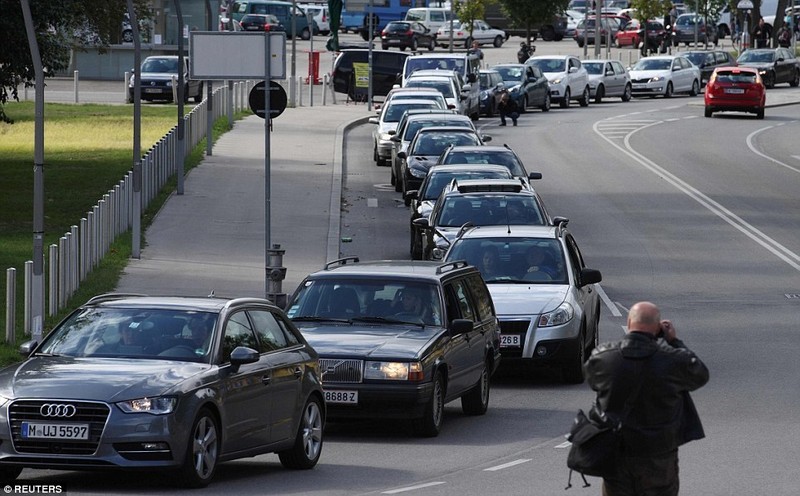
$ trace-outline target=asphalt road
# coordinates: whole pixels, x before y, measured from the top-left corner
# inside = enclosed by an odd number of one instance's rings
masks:
[[[650,299],[661,306],[663,315],[675,322],[679,336],[709,365],[711,382],[693,395],[708,436],[681,449],[682,495],[797,495],[796,461],[800,456],[797,425],[800,340],[800,225],[798,123],[796,107],[769,108],[764,121],[747,116],[702,117],[701,98],[679,97],[673,99],[609,100],[603,104],[524,114],[518,127],[497,128],[497,119],[481,119],[478,124],[499,143],[507,143],[522,156],[528,169],[542,171],[544,178],[535,185],[553,214],[567,216],[589,266],[603,271],[604,302],[600,327],[601,341],[621,337],[626,309],[637,300]],[[194,494],[274,494],[549,495],[564,494],[567,477],[564,436],[577,409],[589,407],[593,397],[587,386],[563,385],[557,375],[546,371],[522,377],[506,371],[494,379],[489,412],[483,417],[464,417],[457,401],[447,406],[443,433],[435,439],[415,439],[402,425],[382,422],[328,425],[321,462],[312,472],[284,471],[273,454],[221,465],[213,485]],[[341,250],[366,258],[408,258],[408,210],[389,185],[389,170],[371,162],[371,128],[363,124],[346,135],[342,235],[352,238]],[[172,494],[167,478],[155,475],[36,472],[37,484],[60,483],[72,494]],[[503,49],[484,49],[487,63],[513,60],[518,42],[513,39]],[[573,40],[554,43],[537,42],[537,53],[578,52]],[[590,479],[594,486],[586,492],[577,485],[571,491],[597,495],[599,479]]]

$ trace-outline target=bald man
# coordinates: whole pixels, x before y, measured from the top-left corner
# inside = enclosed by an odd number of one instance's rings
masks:
[[[633,305],[628,314],[626,335],[622,340],[601,345],[596,348],[585,365],[587,382],[597,394],[598,413],[605,413],[608,417],[622,421],[623,455],[615,473],[603,478],[603,496],[633,495],[672,496],[679,494],[678,461],[678,447],[686,442],[704,437],[703,427],[688,392],[696,390],[708,382],[709,374],[705,365],[677,336],[676,329],[670,320],[662,320],[658,306],[643,300]]]

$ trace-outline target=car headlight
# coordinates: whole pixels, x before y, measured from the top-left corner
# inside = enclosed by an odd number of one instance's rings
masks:
[[[176,397],[155,397],[153,398],[143,398],[118,402],[115,404],[125,413],[147,413],[155,415],[164,415],[172,413],[177,402]]]
[[[364,379],[383,380],[416,381],[422,380],[424,376],[421,363],[415,362],[389,362],[367,361],[365,365]]]
[[[387,133],[380,133],[379,136],[379,140],[384,141],[389,141],[391,138],[393,136]]]
[[[552,311],[547,313],[543,313],[539,318],[539,322],[538,327],[546,327],[557,326],[565,324],[574,318],[574,308],[567,302],[563,302],[559,307]]]
[[[512,87],[508,90],[512,93],[515,93],[520,91],[521,85],[516,85]]]
[[[665,78],[662,76],[655,76],[650,79],[650,82],[656,82],[663,81]]]
[[[482,90],[480,96],[481,100],[487,100],[489,95],[488,92],[489,91],[484,90],[483,92]]]
[[[556,78],[550,81],[551,83],[556,85],[561,84],[562,80],[562,78]]]
[[[412,176],[416,178],[423,179],[426,177],[428,171],[427,168],[417,167],[411,167],[410,166],[409,171]]]

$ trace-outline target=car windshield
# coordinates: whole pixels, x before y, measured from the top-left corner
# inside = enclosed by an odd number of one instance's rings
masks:
[[[595,75],[599,75],[603,73],[603,68],[605,64],[601,62],[584,61],[583,64],[589,74]]]
[[[473,132],[466,133],[451,132],[427,132],[422,134],[418,134],[414,145],[409,155],[439,156],[449,145],[461,146],[480,145],[477,135]]]
[[[757,77],[756,73],[733,71],[717,71],[716,80],[719,83],[741,83],[752,84],[756,83]]]
[[[759,63],[761,62],[770,63],[774,61],[775,52],[771,51],[758,51],[746,50],[738,59],[738,63],[751,63],[755,62]]]
[[[432,88],[439,90],[445,98],[455,98],[453,86],[448,80],[431,80],[420,78],[413,78],[406,81],[405,87],[411,88],[415,87]]]
[[[670,70],[672,63],[672,59],[656,59],[642,58],[634,65],[633,70],[647,71],[662,70]]]
[[[688,52],[683,54],[686,58],[690,60],[693,64],[699,67],[708,57],[708,54],[701,52]],[[713,53],[712,55],[712,61],[713,59]]]
[[[37,353],[76,357],[119,357],[143,359],[163,359],[202,362],[208,362],[210,343],[214,342],[213,337],[217,314],[182,310],[145,310],[138,308],[88,308],[75,313],[49,334]]]
[[[454,179],[460,180],[469,179],[506,179],[512,177],[509,171],[502,172],[494,170],[487,170],[485,171],[451,171],[429,172],[424,190],[420,192],[420,200],[436,200],[447,185]]]
[[[522,79],[524,68],[522,67],[498,67],[494,69],[499,73],[504,81],[511,81],[518,82]]]
[[[444,227],[458,227],[468,222],[478,226],[501,225],[544,225],[545,221],[539,206],[532,195],[525,195],[511,196],[499,194],[483,194],[479,195],[448,195],[438,211],[437,218],[432,219],[434,225]]]
[[[386,26],[385,31],[388,33],[404,33],[410,30],[410,24],[403,22],[391,22]]]
[[[424,127],[437,127],[454,126],[467,128],[471,129],[472,127],[471,122],[461,120],[457,121],[444,119],[439,120],[429,119],[417,120],[411,121],[407,126],[403,138],[405,141],[411,141],[418,131]]]
[[[527,175],[523,166],[511,151],[481,151],[477,150],[471,151],[459,151],[453,150],[447,154],[441,162],[443,164],[495,164],[504,166],[508,168],[514,177],[526,177]]]
[[[146,73],[178,73],[178,63],[177,59],[165,58],[157,58],[155,59],[147,59],[143,62],[141,72]]]
[[[556,58],[552,59],[535,59],[531,61],[527,62],[536,66],[545,73],[552,73],[565,72],[566,60],[561,58]]]
[[[387,277],[379,278],[313,279],[305,281],[288,307],[287,315],[296,323],[300,324],[304,321],[330,320],[351,323],[408,323],[424,326],[442,326],[442,299],[437,285],[405,279],[392,280]],[[353,332],[363,332],[355,328]]]
[[[413,99],[420,100],[429,100],[434,102],[438,104],[438,106],[444,108],[445,104],[444,99],[442,95],[437,93],[421,93],[423,92],[415,93],[417,92],[409,94],[399,94],[392,97],[392,100],[409,100]]]
[[[444,58],[442,57],[418,57],[416,58],[410,58],[406,59],[404,75],[407,79],[413,72],[420,70],[448,70],[463,73],[465,61],[463,57]]]
[[[404,112],[410,109],[433,108],[439,107],[435,101],[425,102],[408,102],[400,100],[402,101],[391,102],[387,108],[382,118],[383,122],[398,122],[402,117]]]
[[[484,279],[488,284],[499,283],[519,283],[568,284],[563,253],[559,241],[555,239],[530,237],[518,238],[499,237],[497,238],[463,238],[456,241],[447,253],[446,261],[465,260],[479,269]]]

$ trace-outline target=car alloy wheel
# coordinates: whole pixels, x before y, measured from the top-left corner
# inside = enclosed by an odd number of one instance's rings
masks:
[[[424,437],[435,437],[439,434],[443,420],[444,410],[444,381],[441,372],[437,372],[434,377],[431,398],[426,406],[422,417],[413,420],[413,424],[414,430],[417,435]]]
[[[590,91],[588,85],[584,88],[584,89],[581,97],[579,101],[579,105],[582,107],[586,107],[589,105],[590,99]]]
[[[484,415],[488,409],[490,390],[490,377],[489,370],[490,368],[488,363],[484,363],[478,383],[463,396],[461,400],[462,404],[462,411],[467,415]]]
[[[600,84],[597,88],[594,101],[596,102],[594,103],[601,103],[604,96],[604,85]]]
[[[207,486],[213,477],[218,463],[219,455],[219,444],[218,429],[215,417],[207,408],[202,408],[198,413],[191,430],[183,465],[181,469],[182,482],[189,488],[198,488]]]
[[[323,442],[324,419],[319,398],[312,397],[307,402],[304,408],[294,445],[288,450],[278,453],[281,464],[287,469],[309,469],[315,466],[320,458]]]
[[[562,108],[568,108],[568,107],[570,103],[570,97],[571,97],[569,88],[567,88],[565,92],[564,98],[559,102],[559,106]]]
[[[586,339],[585,332],[586,334],[585,326],[582,326],[576,345],[577,345],[576,355],[571,359],[569,364],[562,370],[562,374],[566,382],[574,384],[579,384],[584,382],[584,374],[583,365],[586,359],[585,340]]]
[[[551,108],[551,98],[549,93],[548,91],[545,95],[544,102],[541,107],[542,112],[548,112]]]
[[[665,98],[671,98],[673,95],[673,87],[672,82],[668,82],[664,95]]]
[[[623,102],[627,102],[631,100],[632,94],[632,88],[631,84],[627,84],[625,88],[624,92],[621,98]]]
[[[690,91],[690,96],[694,97],[695,96],[699,94],[700,90],[699,84],[697,80],[694,80],[692,85],[692,89]]]

